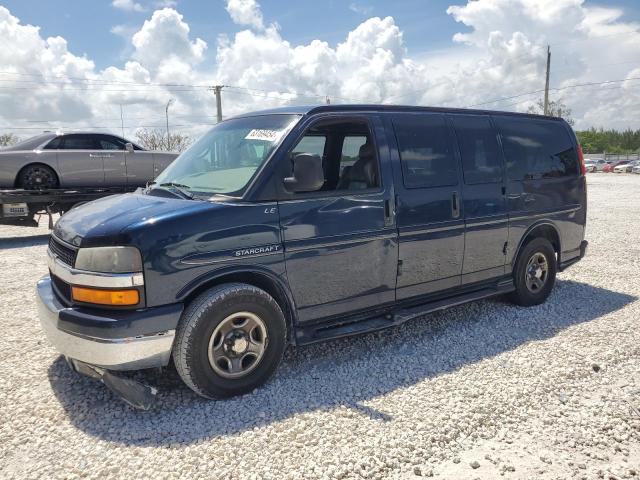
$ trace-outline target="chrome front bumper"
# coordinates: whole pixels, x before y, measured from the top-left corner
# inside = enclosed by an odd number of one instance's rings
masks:
[[[58,327],[59,313],[67,308],[58,301],[53,292],[50,277],[46,276],[38,282],[36,289],[39,318],[42,328],[51,344],[61,353],[67,357],[92,365],[111,370],[134,370],[165,366],[169,363],[175,333],[174,329],[150,335],[143,335],[125,338],[102,338],[86,336],[62,330]]]

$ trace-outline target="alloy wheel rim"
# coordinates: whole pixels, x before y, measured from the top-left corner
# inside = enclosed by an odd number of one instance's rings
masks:
[[[50,188],[54,184],[54,180],[51,175],[48,171],[40,168],[32,168],[27,171],[25,175],[25,186],[31,189],[40,188]]]
[[[248,374],[257,367],[264,355],[268,341],[266,325],[258,315],[250,312],[238,312],[228,316],[220,322],[211,335],[208,346],[208,357],[210,365],[217,374],[224,378],[239,378]]]
[[[549,265],[546,256],[540,252],[537,252],[532,255],[527,264],[525,272],[525,282],[528,290],[533,293],[537,293],[543,289],[547,281],[549,273]]]

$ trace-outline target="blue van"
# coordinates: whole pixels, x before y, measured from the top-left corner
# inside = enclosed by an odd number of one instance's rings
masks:
[[[490,111],[392,106],[330,105],[316,107],[293,107],[247,114],[221,122],[175,160],[153,183],[133,193],[108,197],[72,209],[56,223],[47,249],[50,274],[37,284],[40,321],[48,338],[76,370],[99,378],[120,391],[114,372],[168,366],[172,361],[183,381],[199,395],[212,399],[249,392],[273,375],[288,345],[301,345],[387,328],[433,311],[504,293],[520,306],[544,303],[554,286],[555,275],[585,255],[586,191],[585,169],[581,149],[569,124],[558,118]]]

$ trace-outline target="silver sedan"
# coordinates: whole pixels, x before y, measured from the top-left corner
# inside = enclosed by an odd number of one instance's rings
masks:
[[[147,151],[135,144],[115,135],[89,132],[74,132],[65,134],[45,133],[26,140],[14,146],[0,150],[0,188],[46,189],[76,187],[130,187],[141,186],[152,180],[178,156],[174,153]]]

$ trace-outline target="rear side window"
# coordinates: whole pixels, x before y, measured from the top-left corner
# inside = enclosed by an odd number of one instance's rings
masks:
[[[519,180],[545,178],[555,178],[574,175],[578,174],[578,157],[568,132],[563,124],[557,121],[532,120],[509,117],[496,116],[495,121],[501,136],[503,148],[506,160],[507,174],[509,180]]]
[[[462,159],[464,179],[466,184],[475,184],[498,183],[502,181],[502,162],[495,132],[487,116],[457,115],[451,117],[456,133]]]
[[[404,184],[407,188],[431,187],[456,185],[458,181],[457,167],[455,159],[452,154],[446,123],[443,115],[426,113],[424,114],[410,114],[394,116],[392,120],[398,144]]]

